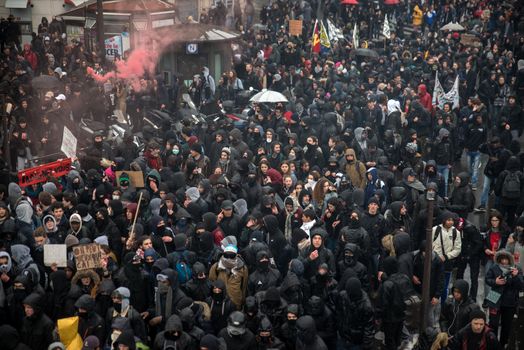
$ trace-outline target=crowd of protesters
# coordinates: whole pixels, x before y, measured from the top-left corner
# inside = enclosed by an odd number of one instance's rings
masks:
[[[197,72],[190,87],[166,86],[162,80],[145,76],[138,91],[121,80],[100,86],[87,71],[89,67],[98,75],[111,69],[96,50],[88,50],[81,42],[68,40],[62,18],[43,19],[30,44],[21,45],[13,17],[1,24],[0,86],[4,105],[11,105],[7,114],[2,111],[3,177],[0,186],[0,336],[2,349],[154,349],[399,349],[518,349],[524,347],[524,259],[524,154],[521,150],[524,91],[524,27],[521,1],[402,1],[396,5],[360,0],[360,5],[346,6],[337,1],[272,1],[256,15],[253,1],[247,0],[244,10],[236,5],[231,18],[222,4],[201,16],[201,21],[234,27],[243,33],[235,45],[231,67],[215,81],[208,67]],[[130,133],[117,145],[96,132],[67,175],[25,187],[8,175],[43,162],[36,158],[59,152],[63,125],[77,134],[81,118],[89,118],[106,124],[114,108],[129,116],[147,144],[142,152]],[[222,116],[199,126],[180,117],[180,96],[186,91],[201,110],[231,100],[235,108],[247,108],[245,123]],[[317,17],[328,19],[344,34],[319,53],[314,52],[313,27]],[[283,93],[289,103],[239,105],[243,93],[264,88]],[[440,107],[431,101],[436,72],[446,92],[459,76],[459,107],[450,102]],[[170,111],[182,128],[141,126],[147,108]],[[94,269],[85,269],[75,261],[75,248],[94,242],[100,246],[101,260]],[[43,262],[47,244],[66,244],[66,266]],[[442,25],[457,21],[476,37],[473,43],[464,41],[463,33],[439,31]],[[57,78],[61,86],[37,90],[31,81],[46,74]],[[430,285],[423,285],[426,245],[432,244]],[[303,19],[303,36],[288,36],[288,19]],[[425,311],[427,329],[421,329],[421,291],[429,289],[430,304]],[[385,41],[381,34],[385,13],[391,24],[391,38]],[[362,49],[373,50],[377,57],[361,56],[353,45],[357,36]],[[131,171],[142,171],[145,187],[136,187]],[[426,240],[426,225],[432,219],[431,243]]]

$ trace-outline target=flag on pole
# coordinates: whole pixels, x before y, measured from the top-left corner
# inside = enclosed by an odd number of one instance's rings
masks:
[[[317,21],[316,19],[313,31],[312,44],[312,52],[319,53],[320,53],[321,49],[320,40],[320,35],[318,23],[318,19]]]
[[[320,39],[321,51],[322,53],[327,52],[331,49],[331,45],[327,31],[322,21],[320,21]]]
[[[357,22],[355,22],[352,39],[353,41],[353,47],[355,48],[359,48],[359,30],[357,24]]]
[[[435,83],[433,91],[432,99],[432,103],[433,107],[437,107],[441,98],[445,93],[443,88],[441,84],[440,83],[438,76],[438,70],[436,73],[435,79]]]
[[[341,29],[336,27],[332,21],[328,19],[327,21],[328,31],[330,41],[334,42],[345,39],[343,33]]]
[[[386,39],[390,39],[391,36],[389,35],[391,34],[389,22],[386,14],[385,16],[383,30],[383,34]]]

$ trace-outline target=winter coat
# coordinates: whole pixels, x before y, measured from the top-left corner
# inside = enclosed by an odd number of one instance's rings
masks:
[[[466,172],[462,172],[457,175],[462,180],[459,186],[454,188],[450,198],[449,205],[449,210],[450,210],[458,214],[462,218],[466,219],[468,214],[472,211],[475,203],[475,198],[470,184],[469,183],[469,176]]]
[[[153,345],[152,350],[162,350],[166,349],[170,346],[174,349],[187,350],[191,350],[190,346],[192,342],[191,336],[183,331],[182,321],[178,315],[172,315],[168,319],[164,330],[156,335]],[[166,338],[166,333],[178,331],[179,337],[177,340],[173,340]]]
[[[474,334],[471,328],[471,323],[469,323],[461,329],[455,336],[450,339],[448,346],[450,350],[476,349],[483,350],[488,350],[499,349],[499,343],[495,334],[486,324],[482,333],[481,338]]]
[[[53,335],[54,325],[47,315],[42,312],[41,303],[43,301],[39,295],[32,293],[24,300],[24,304],[30,305],[34,309],[34,314],[30,317],[24,317],[20,334],[21,337],[32,350],[47,350],[47,348],[53,341]]]
[[[248,269],[243,260],[239,257],[237,257],[237,267],[232,270],[226,269],[221,259],[210,268],[209,276],[209,280],[214,281],[218,279],[222,280],[225,283],[228,296],[238,309],[241,309],[246,296],[248,281]]]
[[[521,206],[524,202],[524,174],[520,170],[520,163],[517,157],[512,156],[508,160],[506,164],[505,170],[500,173],[497,178],[495,184],[495,193],[500,200],[500,204],[506,206]],[[506,196],[507,192],[504,187],[505,178],[511,174],[517,175],[520,183],[520,197],[516,197],[510,198]]]
[[[341,338],[345,340],[348,344],[361,345],[365,349],[372,349],[374,344],[374,311],[368,296],[366,293],[362,292],[360,298],[350,298],[348,291],[345,290],[340,293],[337,304],[337,324]]]
[[[367,181],[366,174],[366,166],[362,162],[357,160],[356,152],[351,148],[347,148],[345,152],[345,156],[351,155],[355,156],[354,157],[353,161],[346,163],[345,170],[347,176],[351,181],[352,185],[356,188],[364,189],[366,185]]]
[[[470,321],[470,314],[473,310],[480,309],[478,304],[469,296],[469,284],[463,280],[457,280],[453,288],[459,290],[462,297],[460,301],[457,301],[453,298],[448,298],[442,308],[440,323],[441,329],[448,332],[452,336],[467,325]],[[440,298],[440,295],[436,296]]]
[[[435,253],[433,252],[431,263],[430,284],[430,297],[439,299],[443,291],[444,285],[444,270],[443,265],[441,261]],[[413,262],[413,276],[415,276],[422,282],[418,285],[414,285],[415,290],[421,295],[423,287],[422,283],[423,279],[424,275],[424,258],[421,252],[415,254]]]
[[[5,324],[0,326],[0,339],[2,339],[2,347],[6,350],[33,350],[24,343],[22,343],[19,335],[16,329],[9,325]]]
[[[503,249],[495,254],[495,262],[487,272],[486,275],[486,283],[493,289],[491,290],[501,294],[500,298],[496,304],[489,300],[488,301],[488,305],[493,308],[508,307],[515,307],[518,305],[519,293],[524,287],[524,283],[522,271],[519,266],[515,266],[513,255]],[[506,284],[502,285],[496,285],[496,277],[506,277]],[[509,266],[504,266],[500,264],[502,257],[509,259]],[[517,276],[511,275],[510,268],[517,268],[519,271]]]

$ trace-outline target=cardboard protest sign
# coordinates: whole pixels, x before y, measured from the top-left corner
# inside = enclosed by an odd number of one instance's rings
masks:
[[[289,20],[289,34],[292,35],[298,35],[296,36],[302,35],[303,21],[301,20]]]
[[[73,247],[73,253],[75,257],[76,265],[77,270],[93,269],[103,267],[101,259],[102,256],[100,246],[94,243],[92,244],[84,244]]]
[[[61,176],[67,175],[71,169],[72,160],[69,158],[60,160],[35,167],[22,170],[18,172],[18,182],[20,187],[26,187],[31,185],[40,183],[47,182],[49,177],[55,177],[57,178]]]
[[[77,139],[69,129],[65,126],[64,127],[63,132],[63,136],[62,141],[61,150],[68,158],[72,158],[76,157],[77,141]]]
[[[50,266],[55,263],[58,267],[67,267],[67,246],[64,244],[46,244],[43,246],[44,250],[44,266]]]
[[[141,188],[145,187],[144,180],[143,172],[141,171],[116,171],[117,184],[118,183],[119,184],[122,173],[124,173],[128,175],[131,186],[135,187],[136,188]]]

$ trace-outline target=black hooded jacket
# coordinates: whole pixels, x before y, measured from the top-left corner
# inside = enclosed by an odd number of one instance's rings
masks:
[[[42,308],[42,297],[35,293],[33,293],[24,299],[24,304],[31,306],[35,313],[29,317],[25,316],[20,333],[21,337],[32,350],[47,350],[48,346],[53,342],[53,336],[54,324],[48,316],[43,313]]]
[[[454,188],[453,192],[450,198],[449,210],[454,212],[464,219],[466,219],[469,212],[473,210],[475,202],[475,198],[469,181],[469,176],[466,172],[462,172],[457,175],[461,181],[459,186]]]
[[[296,321],[297,333],[296,350],[327,350],[328,348],[320,336],[317,335],[315,320],[310,316],[302,316]]]
[[[251,273],[248,279],[248,295],[254,295],[258,292],[266,290],[270,287],[276,287],[278,282],[280,281],[280,272],[276,269],[270,266],[269,253],[263,250],[257,253],[256,258],[256,270]],[[264,264],[261,261],[263,258],[267,259]]]
[[[139,312],[147,311],[153,300],[151,287],[145,287],[150,285],[148,284],[149,279],[147,273],[142,269],[140,265],[133,264],[133,259],[135,256],[135,252],[128,252],[123,259],[123,267],[118,272],[114,278],[115,283],[117,287],[125,287],[129,289],[131,293],[130,304]]]
[[[518,158],[513,156],[508,159],[506,165],[505,170],[501,172],[496,180],[495,185],[495,193],[500,199],[500,204],[507,206],[520,206],[521,208],[524,201],[524,175],[521,170],[520,162]],[[504,186],[505,180],[510,174],[514,174],[519,179],[520,185],[520,197],[510,198],[507,195],[509,191],[505,191]]]
[[[0,326],[0,339],[2,339],[2,347],[6,350],[33,350],[28,346],[21,342],[20,336],[15,328],[9,325],[5,324]]]
[[[469,283],[463,280],[457,280],[453,287],[454,290],[458,290],[462,296],[461,300],[457,301],[454,299],[448,299],[442,308],[442,315],[440,323],[441,329],[448,332],[452,336],[468,324],[470,320],[469,316],[472,310],[479,309],[479,306],[469,296]]]
[[[99,340],[101,344],[105,341],[105,324],[104,320],[100,315],[95,312],[95,300],[91,296],[87,295],[83,295],[75,302],[75,307],[85,309],[87,312],[83,315],[79,313],[79,319],[78,332],[84,340],[88,336],[92,335],[96,336]]]

